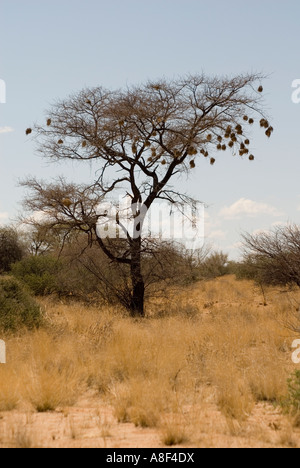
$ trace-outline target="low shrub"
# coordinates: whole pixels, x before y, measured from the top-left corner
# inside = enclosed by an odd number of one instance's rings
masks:
[[[44,296],[58,291],[58,274],[61,268],[61,264],[55,257],[49,256],[29,256],[16,263],[12,267],[12,272],[15,277],[25,283],[35,295]]]
[[[283,409],[287,412],[290,412],[295,414],[299,414],[300,412],[300,370],[298,370],[293,373],[291,377],[288,381],[288,397],[284,400],[282,401],[282,405]]]
[[[16,331],[20,328],[25,327],[32,329],[40,326],[42,319],[42,312],[40,307],[21,283],[15,278],[8,276],[0,277],[0,329],[7,331]]]

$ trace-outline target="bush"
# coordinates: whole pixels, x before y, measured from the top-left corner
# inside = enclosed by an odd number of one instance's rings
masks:
[[[259,283],[269,285],[292,286],[296,286],[300,287],[300,258],[299,254],[300,246],[300,227],[296,225],[275,227],[273,231],[269,232],[265,232],[255,235],[246,234],[243,236],[244,240],[245,254],[245,263],[250,269],[250,273],[255,274]]]
[[[229,273],[228,264],[228,255],[222,252],[215,252],[210,255],[201,263],[200,268],[200,275],[205,279],[212,279],[220,277],[225,275]]]
[[[288,392],[289,390],[288,398],[282,402],[282,406],[285,410],[289,412],[296,413],[296,414],[300,412],[300,370],[297,370],[288,381]]]
[[[55,257],[49,256],[31,256],[25,258],[12,266],[12,272],[15,277],[25,283],[35,295],[39,295],[41,296],[50,294],[59,290],[58,278],[58,274],[61,268],[61,264]]]
[[[0,329],[7,331],[16,331],[22,327],[26,327],[32,329],[40,326],[42,319],[42,314],[40,306],[35,301],[21,283],[16,279],[12,277],[6,276],[0,278]]]
[[[24,249],[20,241],[17,231],[13,228],[5,227],[0,229],[0,273],[5,273],[9,272],[12,264],[22,259],[24,253]]]

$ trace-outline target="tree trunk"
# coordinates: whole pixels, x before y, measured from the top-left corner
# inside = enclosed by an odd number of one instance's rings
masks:
[[[139,238],[133,240],[131,248],[131,272],[132,292],[131,305],[130,307],[132,316],[139,317],[144,317],[144,303],[145,287],[141,269],[141,239]]]

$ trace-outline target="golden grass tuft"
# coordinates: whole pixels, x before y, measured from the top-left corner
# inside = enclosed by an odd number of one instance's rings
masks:
[[[169,447],[181,445],[188,442],[190,438],[189,437],[187,429],[183,418],[175,414],[166,418],[162,423],[160,428],[161,434],[161,441],[165,446]]]
[[[20,378],[16,369],[9,365],[0,365],[0,411],[10,411],[15,409],[18,405],[20,398],[20,384],[21,386]]]

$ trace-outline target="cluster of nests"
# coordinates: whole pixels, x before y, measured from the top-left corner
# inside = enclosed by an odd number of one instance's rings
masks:
[[[220,136],[217,136],[217,143],[216,147],[218,151],[226,151],[227,147],[232,148],[238,143],[238,137],[243,135],[243,127],[239,124],[234,129],[230,125],[225,129],[224,137]],[[247,137],[247,139],[240,143],[239,152],[240,156],[247,155],[249,154],[249,149],[246,147],[250,145],[250,141]],[[243,120],[248,122],[251,126],[254,122],[253,119],[248,117],[244,115]],[[213,141],[213,135],[208,133],[206,140],[208,143]],[[202,149],[201,152],[205,157],[208,157],[208,152]],[[254,156],[250,154],[249,158],[252,162],[254,160]],[[212,157],[210,161],[212,165],[215,163],[215,159]],[[224,143],[224,139],[231,140],[226,144]]]
[[[265,119],[261,119],[260,122],[260,127],[266,129],[266,133],[265,131],[266,136],[270,138],[274,130],[272,126],[270,126],[268,121]]]

